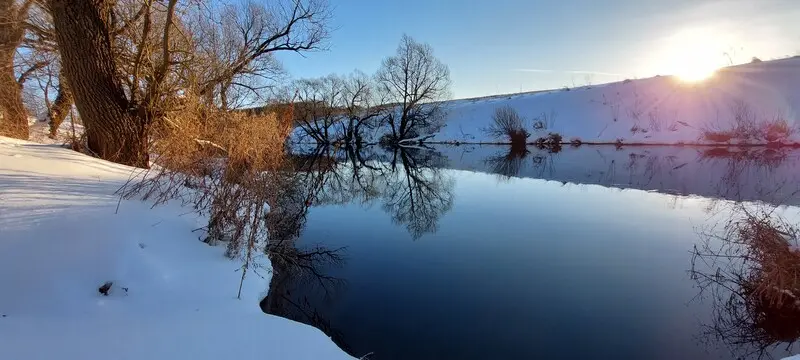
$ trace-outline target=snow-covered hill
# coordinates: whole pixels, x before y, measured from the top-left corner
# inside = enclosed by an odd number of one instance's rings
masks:
[[[713,77],[697,83],[687,83],[670,76],[664,76],[592,86],[478,99],[454,100],[446,103],[447,116],[445,125],[436,135],[433,141],[479,143],[503,142],[507,140],[492,138],[481,131],[491,124],[494,112],[497,108],[510,106],[523,116],[532,134],[531,140],[551,132],[560,133],[565,141],[576,138],[584,142],[614,143],[619,140],[625,143],[655,144],[696,143],[739,143],[800,142],[800,57],[747,64],[720,69]],[[538,130],[534,131],[534,123],[539,122]]]
[[[208,222],[177,203],[151,209],[149,204],[139,201],[119,201],[114,193],[130,176],[132,169],[85,156],[63,148],[0,137],[0,310],[0,359],[352,359],[320,331],[310,326],[262,313],[258,302],[267,292],[271,274],[262,270],[257,276],[251,271],[244,282],[241,301],[236,299],[242,264],[223,257],[224,249],[205,245],[191,231]],[[109,296],[102,296],[97,289],[106,281],[113,281]]]

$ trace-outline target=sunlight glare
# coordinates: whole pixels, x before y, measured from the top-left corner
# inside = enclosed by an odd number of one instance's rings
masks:
[[[709,78],[714,75],[715,71],[724,65],[724,49],[721,45],[722,36],[718,36],[709,28],[690,28],[679,32],[670,37],[665,53],[669,66],[668,72],[682,81],[687,82],[699,82]]]
[[[714,63],[705,59],[687,59],[676,67],[674,75],[683,82],[697,82],[702,81],[712,76],[718,68]]]

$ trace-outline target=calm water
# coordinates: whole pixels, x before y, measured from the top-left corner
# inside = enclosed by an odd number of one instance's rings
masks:
[[[762,206],[782,205],[780,213],[794,217],[800,186],[800,152],[765,149],[725,149],[666,147],[565,149],[556,154],[536,150],[526,153],[499,147],[441,147],[434,151],[417,149],[392,153],[372,149],[358,154],[339,153],[332,158],[302,157],[291,191],[284,192],[272,212],[282,222],[271,230],[273,239],[288,241],[302,256],[300,261],[273,257],[274,274],[268,297],[261,304],[263,311],[317,326],[331,336],[338,345],[356,357],[370,354],[370,359],[474,359],[571,358],[700,359],[755,358],[786,353],[783,341],[742,341],[741,332],[761,331],[739,318],[728,321],[714,290],[689,272],[699,267],[693,253],[715,226],[730,219],[737,201],[760,201]],[[714,274],[720,263],[699,270]]]

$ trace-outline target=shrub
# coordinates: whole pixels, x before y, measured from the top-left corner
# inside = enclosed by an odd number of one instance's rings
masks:
[[[582,142],[580,138],[573,138],[569,140],[572,147],[580,147],[582,144]]]
[[[706,125],[703,129],[703,138],[711,142],[720,143],[725,143],[735,139],[741,142],[749,142],[753,140],[761,141],[765,141],[769,143],[782,143],[794,134],[794,129],[784,117],[780,116],[776,116],[769,120],[765,120],[759,121],[756,112],[751,109],[748,104],[742,101],[737,101],[731,107],[731,113],[733,117],[733,125],[725,128],[717,124]]]
[[[145,199],[151,199],[157,204],[176,198],[193,207],[200,213],[208,216],[205,241],[209,243],[227,242],[227,256],[234,257],[245,256],[248,261],[253,249],[254,242],[265,239],[266,226],[263,222],[269,200],[277,193],[276,178],[285,160],[283,153],[285,140],[292,128],[292,107],[280,113],[253,115],[242,112],[228,112],[211,109],[186,99],[184,110],[166,115],[163,120],[154,124],[153,137],[154,167],[136,181],[126,185],[121,191],[125,197],[140,195]]]
[[[557,133],[550,132],[546,137],[541,137],[536,140],[535,143],[536,146],[541,149],[546,149],[552,152],[558,152],[561,150],[562,140],[563,140],[561,135]]]
[[[493,117],[493,124],[483,131],[496,138],[505,138],[512,144],[525,144],[530,134],[524,127],[522,117],[511,106],[504,106],[506,107],[497,108]]]
[[[792,343],[800,336],[800,301],[798,297],[800,290],[800,254],[797,250],[798,229],[774,212],[774,208],[763,208],[736,206],[733,210],[733,216],[727,220],[723,229],[710,229],[701,233],[702,242],[693,249],[691,276],[697,283],[701,293],[713,294],[713,330],[708,334],[722,337],[733,350],[744,344],[740,349],[746,351],[741,358],[758,353],[762,357],[774,344],[782,342]],[[744,213],[740,219],[738,213]]]
[[[752,110],[748,104],[743,101],[735,101],[731,108],[734,119],[733,137],[737,139],[746,140],[756,137],[759,131],[757,124],[757,118],[756,113]]]
[[[724,131],[703,131],[703,138],[708,141],[718,143],[725,143],[731,141],[735,136],[733,133]]]
[[[793,134],[793,130],[785,118],[781,117],[776,117],[769,121],[763,123],[761,131],[763,138],[770,143],[779,142],[786,140]]]

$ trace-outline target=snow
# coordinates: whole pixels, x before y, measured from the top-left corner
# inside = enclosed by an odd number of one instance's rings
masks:
[[[467,143],[472,144],[507,143],[508,139],[499,139],[487,135],[484,130],[490,126],[496,109],[508,106],[517,111],[525,120],[526,128],[532,133],[529,143],[552,132],[560,133],[565,143],[577,138],[585,143],[615,143],[619,141],[629,144],[709,144],[713,143],[736,144],[763,144],[777,141],[763,132],[754,136],[726,141],[705,137],[705,132],[727,132],[736,128],[735,116],[742,113],[740,104],[750,113],[758,130],[763,130],[765,125],[779,119],[788,125],[792,132],[789,136],[780,136],[778,142],[800,144],[800,57],[740,65],[721,69],[711,78],[695,83],[684,82],[672,76],[661,76],[590,86],[477,98],[445,101],[442,108],[445,113],[444,126],[425,142]],[[376,143],[383,134],[391,132],[386,124],[367,131],[362,135],[366,142]],[[314,141],[299,128],[292,135],[293,142]],[[533,124],[540,120],[544,128],[535,129]],[[335,126],[330,130],[335,133],[340,129]]]
[[[241,263],[223,257],[224,249],[205,245],[191,231],[204,224],[204,219],[175,203],[151,209],[150,203],[121,200],[113,194],[132,174],[132,169],[85,156],[66,149],[0,137],[0,289],[0,359],[250,359],[352,359],[318,329],[286,319],[261,313],[258,303],[268,291],[270,273],[263,270],[245,278],[241,300],[236,299],[241,273]],[[114,281],[109,297],[100,295],[97,288],[107,281]],[[268,267],[268,259],[261,260]]]
[[[59,127],[55,140],[49,137],[49,124],[48,120],[36,120],[29,123],[29,139],[34,142],[44,144],[62,144],[69,143],[72,136],[72,123],[68,117]],[[76,123],[74,126],[75,137],[80,137],[83,133],[84,129],[82,124]]]
[[[480,130],[491,125],[493,112],[499,107],[510,106],[526,119],[531,130],[533,118],[556,114],[551,127],[533,133],[532,138],[544,136],[551,131],[560,133],[566,141],[576,137],[585,142],[603,142],[612,143],[620,139],[627,143],[667,144],[684,143],[709,143],[703,137],[703,129],[728,130],[734,128],[734,105],[740,100],[755,114],[759,122],[782,116],[796,132],[791,140],[800,141],[798,132],[800,105],[800,57],[742,65],[721,69],[712,78],[693,84],[682,82],[671,75],[592,86],[479,99],[457,100],[446,103],[447,118],[445,127],[439,131],[433,141],[480,143],[503,141],[489,137]],[[765,139],[751,139],[750,143],[762,143]]]

